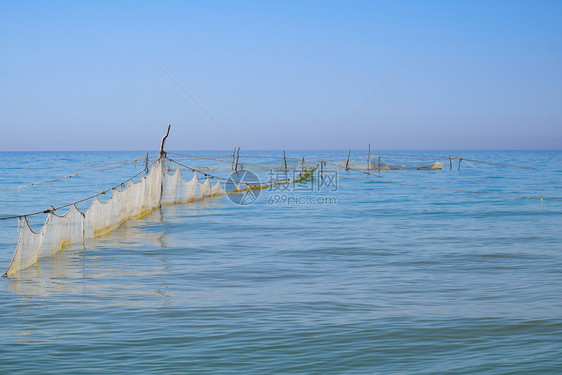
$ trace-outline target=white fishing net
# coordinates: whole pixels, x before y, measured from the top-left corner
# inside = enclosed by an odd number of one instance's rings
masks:
[[[139,182],[130,181],[124,189],[115,188],[109,200],[101,202],[96,196],[89,208],[83,213],[74,205],[64,214],[60,216],[53,212],[49,213],[45,223],[39,232],[32,231],[26,218],[20,219],[19,226],[20,230],[18,241],[14,255],[5,276],[9,276],[36,263],[40,257],[53,255],[59,251],[72,245],[84,246],[84,240],[107,233],[118,227],[127,220],[140,217],[160,206],[203,199],[207,197],[226,194],[220,182],[211,185],[208,178],[203,182],[199,182],[196,172],[188,182],[184,179],[178,167],[172,175],[166,172],[162,161],[158,161],[146,176],[140,178]]]

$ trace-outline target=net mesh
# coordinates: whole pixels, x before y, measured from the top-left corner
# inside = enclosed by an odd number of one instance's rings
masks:
[[[72,246],[84,246],[84,240],[108,233],[128,220],[140,217],[160,206],[199,200],[212,196],[224,195],[226,193],[219,181],[212,186],[208,177],[204,182],[200,182],[195,172],[190,180],[184,179],[178,167],[173,174],[167,173],[160,159],[153,167],[147,175],[140,178],[138,182],[131,181],[122,189],[114,189],[110,199],[102,203],[96,196],[91,205],[86,211],[82,212],[74,205],[64,214],[60,216],[53,212],[49,213],[43,226],[39,232],[35,232],[30,228],[27,218],[20,219],[19,226],[19,238],[13,258],[4,276],[10,276],[36,263],[40,257],[50,256],[65,248]]]
[[[208,157],[178,154],[173,154],[175,159],[201,162],[212,164],[193,168],[167,157],[158,159],[148,173],[135,182],[130,179],[126,185],[112,188],[111,198],[103,202],[96,196],[87,210],[83,213],[73,204],[65,215],[58,216],[54,210],[50,211],[43,226],[39,232],[33,232],[26,217],[19,220],[19,238],[13,258],[4,276],[9,276],[36,263],[40,257],[53,255],[62,249],[72,246],[84,246],[84,241],[112,231],[128,220],[143,216],[157,207],[204,199],[208,197],[227,194],[219,181],[211,185],[209,177],[213,173],[221,171],[241,171],[248,169],[255,171],[289,170],[300,171],[301,175],[315,165],[321,165],[334,170],[357,171],[416,169],[441,170],[445,163],[427,160],[434,157],[418,156],[419,160],[413,160],[411,156],[392,154],[392,161],[369,154],[364,157],[350,157],[349,153],[346,159],[333,155],[316,161],[297,158],[253,155],[245,158],[244,163],[240,161],[238,155],[226,156]],[[268,184],[256,186],[238,184],[231,193],[238,193],[250,189],[264,189]],[[180,166],[193,171],[193,175],[189,180],[184,178]],[[175,170],[170,162],[167,169],[164,164],[165,159],[176,164]],[[203,182],[199,181],[197,172],[207,177]],[[270,184],[292,183],[287,181],[269,181]],[[148,169],[148,155],[146,161]]]

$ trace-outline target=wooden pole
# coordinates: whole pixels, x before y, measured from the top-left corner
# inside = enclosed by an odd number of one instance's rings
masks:
[[[450,172],[452,169],[452,160],[451,156],[449,156],[450,168]]]
[[[285,149],[283,152],[284,157],[283,155],[284,161],[284,166],[285,170],[289,169],[287,167],[287,163]]]
[[[239,157],[240,147],[238,147],[236,159],[235,171],[237,172],[238,171],[238,167]]]
[[[461,161],[462,163],[463,158],[459,158],[458,170],[460,171]]]
[[[346,168],[345,166],[346,172],[349,168],[349,162],[351,150],[349,150],[346,163]]]
[[[232,162],[231,169],[234,170],[235,162],[236,147],[234,147],[232,158]]]
[[[368,151],[367,166],[367,170],[370,170],[370,160],[371,148],[369,143],[368,147]]]
[[[160,157],[166,157],[166,153],[164,151],[164,147],[166,139],[168,136],[170,131],[171,125],[169,123],[167,131],[163,138],[162,139],[160,149]]]

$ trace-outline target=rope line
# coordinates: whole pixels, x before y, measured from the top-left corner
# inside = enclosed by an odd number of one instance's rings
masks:
[[[38,181],[18,186],[7,188],[0,190],[2,192],[13,190],[19,190],[24,188],[41,184],[53,182],[70,178],[84,174],[94,172],[94,171],[105,170],[119,167],[120,165],[141,160],[146,160],[146,156],[141,158],[131,159],[123,161],[115,162],[100,164],[98,165],[107,165],[102,167],[81,171],[71,174],[67,175],[46,180]]]
[[[97,163],[77,164],[76,167],[79,168],[83,167],[100,166],[122,163],[138,161],[141,160],[146,159],[146,156],[145,156],[137,158],[104,163]],[[27,167],[25,168],[21,167],[18,169],[33,170],[37,170],[58,169],[67,168],[64,166],[44,166],[40,167]],[[159,154],[153,154],[148,156],[150,157],[151,158],[158,155]]]
[[[131,177],[109,188],[98,193],[82,199],[63,205],[56,207],[51,206],[51,208],[45,210],[27,214],[8,216],[10,217],[0,217],[0,220],[7,220],[11,219],[24,218],[41,214],[46,214],[54,212],[57,210],[71,206],[105,194],[109,191],[112,191],[132,180],[138,176],[145,172],[144,168],[143,170]],[[159,159],[157,159],[150,164],[149,168],[153,166]]]
[[[0,221],[5,220],[23,218],[36,215],[43,214],[47,214],[63,208],[64,208],[89,200],[101,195],[103,195],[110,191],[114,190],[135,178],[136,177],[145,172],[145,168],[143,170],[131,177],[115,185],[108,189],[103,190],[99,193],[90,196],[67,204],[56,207],[51,206],[51,208],[41,211],[31,213],[27,214],[15,215],[4,217],[0,217]],[[188,169],[194,172],[200,173],[206,177],[213,178],[224,181],[228,179],[226,178],[217,176],[201,170],[196,168],[191,167],[177,161],[168,157],[163,157],[167,160],[176,164],[180,166]],[[149,164],[148,168],[151,168],[160,158]],[[259,185],[262,186],[266,186],[267,182]],[[280,182],[283,183],[288,183],[296,181],[290,181],[286,182]],[[139,160],[146,159],[144,158],[139,158]],[[106,169],[107,167],[103,168]]]
[[[168,158],[170,157],[166,157],[164,158],[180,166],[188,169],[192,171],[193,172],[201,173],[202,174],[206,177],[215,178],[221,180],[228,180],[225,178],[213,175],[196,168],[190,167],[182,163],[181,163],[174,159]]]
[[[536,168],[528,166],[512,164],[492,162],[481,160],[461,158],[462,157],[451,157],[451,160],[462,160],[474,163],[478,163],[496,166],[519,168],[523,169],[536,170]],[[407,157],[411,159],[444,159],[448,160],[450,156],[440,155],[411,155],[407,154],[385,153],[375,154],[371,153],[372,158],[378,155],[396,156]],[[282,156],[247,155],[248,158],[277,159],[283,159]],[[176,153],[169,152],[170,154],[192,158],[197,158],[211,160],[217,160],[212,158],[207,158],[199,156]],[[286,157],[286,159],[300,161],[302,158]],[[364,161],[362,158],[354,157],[350,161]],[[320,160],[310,159],[311,162],[320,162]],[[221,156],[220,157],[228,158],[232,155]],[[345,160],[345,156],[340,156],[341,160]],[[336,158],[339,156],[333,156],[330,158]],[[327,157],[322,160],[327,161],[328,157]]]
[[[519,168],[523,169],[536,170],[536,168],[528,166],[519,165],[513,164],[501,163],[485,161],[481,160],[469,159],[458,157],[454,157],[450,157],[453,160],[457,160],[461,159],[464,161],[469,161],[469,162],[485,164],[504,167],[508,167]],[[404,154],[384,153],[380,153],[380,155],[396,156],[400,156],[412,158],[426,158],[445,159],[449,159],[449,156],[439,155],[440,156],[434,155],[412,155]]]
[[[99,166],[117,164],[123,164],[129,162],[134,162],[142,160],[146,160],[146,156],[143,156],[141,157],[130,159],[119,161],[103,163],[99,163],[83,164],[86,166]],[[154,153],[156,154],[149,155],[149,158],[157,157],[158,153]]]
[[[79,175],[79,173],[75,173],[70,175],[69,175],[51,179],[40,181],[35,182],[22,185],[8,188],[0,190],[0,192],[3,192],[13,190],[20,190],[20,189],[40,184],[53,182],[56,181],[71,178]]]
[[[222,125],[202,106],[190,93],[185,90],[181,84],[164,69],[164,68],[156,59],[149,55],[149,57],[168,77],[201,111],[218,127],[222,130],[222,132],[230,138],[234,143],[240,147],[242,147],[236,139],[230,135]]]
[[[298,172],[302,172],[302,169],[280,168],[270,165],[258,164],[243,162],[245,163],[238,163],[247,166],[251,166],[276,170]],[[192,158],[202,159],[220,162],[225,163],[218,167],[214,169],[216,170],[220,167],[225,166],[231,164],[231,161],[214,158],[205,157],[197,156],[193,156],[175,153],[169,152],[167,153],[170,154],[180,155]],[[186,165],[180,165],[191,170],[196,171],[200,173],[205,174],[205,173],[210,176],[217,179],[220,177],[212,176],[205,172],[196,169],[192,167],[184,166]],[[291,159],[297,160],[300,162],[302,158],[286,158]],[[282,161],[283,157],[270,157],[272,158],[276,158]],[[315,161],[311,163],[320,163],[319,161],[317,162]],[[171,160],[175,163],[178,162],[175,160]],[[250,160],[254,156],[249,156]],[[353,168],[349,168],[350,170]]]
[[[401,182],[376,180],[369,178],[363,178],[339,175],[340,178],[365,181],[369,182],[390,184],[427,189],[449,191],[494,196],[498,196],[533,200],[548,201],[555,201],[562,202],[562,198],[552,198],[488,192],[462,189],[449,188],[407,183]],[[32,213],[4,217],[0,217],[0,221],[5,220],[21,218],[42,214],[47,214],[94,198],[114,190],[137,177],[146,171],[145,168],[138,173],[106,190],[82,199],[63,205]],[[229,179],[224,177],[220,177],[196,168],[191,167],[168,157],[163,157],[155,160],[147,166],[150,168],[161,159],[165,159],[179,166],[190,170],[196,173],[200,173],[206,177],[213,178],[224,181]],[[115,167],[115,165],[84,171],[54,179],[37,182],[25,185],[23,187],[70,178],[77,175],[93,171]],[[228,161],[218,159],[174,153],[168,153],[171,154],[196,158],[231,163]],[[373,175],[371,172],[357,169],[349,168],[349,170],[367,175],[368,176],[382,178],[382,176]],[[266,167],[272,168],[269,166],[256,164],[244,163],[247,165]],[[332,164],[338,166],[335,162],[323,161],[327,164]],[[20,188],[22,187],[17,187],[1,190],[4,191]],[[269,184],[260,182],[259,186],[265,186]],[[146,160],[145,156],[144,158],[132,159],[130,160]],[[291,181],[273,183],[291,183]],[[466,159],[456,158],[458,160],[466,161]],[[292,169],[290,171],[299,171]],[[122,163],[131,161],[129,160]]]

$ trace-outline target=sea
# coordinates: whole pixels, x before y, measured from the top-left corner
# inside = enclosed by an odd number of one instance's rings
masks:
[[[245,202],[225,196],[161,207],[79,247],[69,247],[12,276],[0,279],[0,374],[416,374],[561,374],[562,366],[562,151],[380,151],[368,156],[366,151],[354,150],[350,169],[333,167],[346,161],[347,151],[286,151],[287,158],[296,169],[299,160],[328,160],[309,182],[265,189]],[[98,193],[144,170],[146,152],[0,152],[0,217],[21,216],[70,203]],[[187,166],[225,177],[232,173],[232,151],[178,151],[167,155]],[[239,169],[253,172],[262,180],[280,176],[273,168],[282,164],[283,151],[241,151]],[[0,274],[8,267],[18,240],[18,218],[0,221]],[[394,165],[444,163],[443,170],[402,169],[364,172],[355,170],[366,158],[379,159]],[[28,217],[32,229],[39,232],[45,219],[44,213]],[[22,186],[77,173],[67,179]],[[84,211],[92,200],[77,204]],[[187,180],[193,173],[182,167]]]

